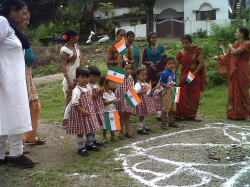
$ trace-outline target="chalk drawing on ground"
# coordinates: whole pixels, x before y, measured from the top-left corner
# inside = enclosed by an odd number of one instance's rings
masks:
[[[155,187],[160,186],[172,186],[170,187],[181,186],[195,187],[202,186],[209,186],[212,182],[216,181],[218,186],[229,187],[237,186],[237,181],[242,177],[250,174],[250,158],[246,156],[244,159],[231,161],[226,158],[219,161],[211,161],[207,158],[202,158],[201,155],[206,155],[206,151],[213,149],[218,149],[222,147],[229,150],[234,146],[241,147],[245,147],[249,150],[250,142],[250,126],[238,126],[230,124],[215,123],[213,124],[209,124],[202,128],[180,131],[155,137],[153,137],[143,141],[138,141],[115,150],[118,156],[116,159],[121,161],[125,171],[128,175],[136,180],[143,185]],[[180,154],[192,153],[190,157]],[[190,139],[185,139],[188,135]],[[212,144],[211,142],[214,137],[214,141]]]

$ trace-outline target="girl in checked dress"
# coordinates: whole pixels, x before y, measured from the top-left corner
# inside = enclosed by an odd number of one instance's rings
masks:
[[[78,83],[74,89],[72,93],[72,103],[71,107],[69,111],[69,119],[67,129],[67,133],[72,134],[77,134],[78,149],[78,153],[83,156],[90,155],[85,148],[83,142],[83,135],[86,134],[87,141],[86,148],[89,150],[100,151],[99,147],[94,144],[92,140],[92,132],[100,130],[100,126],[98,122],[95,110],[90,86],[88,85],[89,81],[90,71],[86,68],[80,67],[76,69],[76,79]]]
[[[131,138],[135,138],[134,137],[130,132],[129,130],[130,118],[130,113],[132,113],[132,109],[128,104],[125,98],[123,97],[126,92],[132,88],[133,88],[134,84],[134,81],[132,75],[131,77],[131,72],[132,66],[131,68],[131,63],[126,61],[123,61],[122,64],[122,69],[126,71],[126,75],[125,76],[124,81],[122,84],[120,83],[117,84],[117,87],[115,91],[116,98],[120,98],[122,100],[116,104],[116,108],[119,112],[121,127],[119,138],[120,140],[124,140],[124,135],[123,128],[125,124],[125,137]]]
[[[133,115],[138,116],[139,116],[139,122],[138,124],[139,128],[137,132],[139,134],[148,135],[150,130],[150,129],[145,127],[144,124],[144,116],[149,115],[156,113],[156,111],[152,99],[147,97],[147,89],[149,85],[145,82],[147,77],[147,70],[144,68],[138,68],[136,72],[136,77],[137,75],[138,80],[134,87],[135,92],[137,93],[140,98],[142,102],[132,109]]]

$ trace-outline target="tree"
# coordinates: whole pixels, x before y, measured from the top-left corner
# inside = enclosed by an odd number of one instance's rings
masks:
[[[154,25],[154,13],[153,9],[155,4],[157,0],[136,0],[136,2],[138,5],[142,5],[142,3],[145,7],[145,10],[146,14],[147,24],[146,28],[147,34],[147,36],[149,32],[153,31]]]

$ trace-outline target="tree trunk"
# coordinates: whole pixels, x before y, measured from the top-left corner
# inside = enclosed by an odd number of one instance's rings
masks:
[[[147,19],[147,23],[146,30],[147,28],[146,32],[148,37],[148,34],[154,30],[154,12],[153,10],[155,2],[151,2],[153,3],[149,3],[147,4],[146,13]]]

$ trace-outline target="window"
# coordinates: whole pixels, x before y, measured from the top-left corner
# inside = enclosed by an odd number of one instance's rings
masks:
[[[135,1],[133,0],[121,0],[121,5],[131,5],[135,4]]]
[[[216,10],[212,10],[208,11],[200,11],[196,12],[196,19],[197,21],[202,20],[206,20],[206,18],[210,18],[210,20],[216,20]]]

